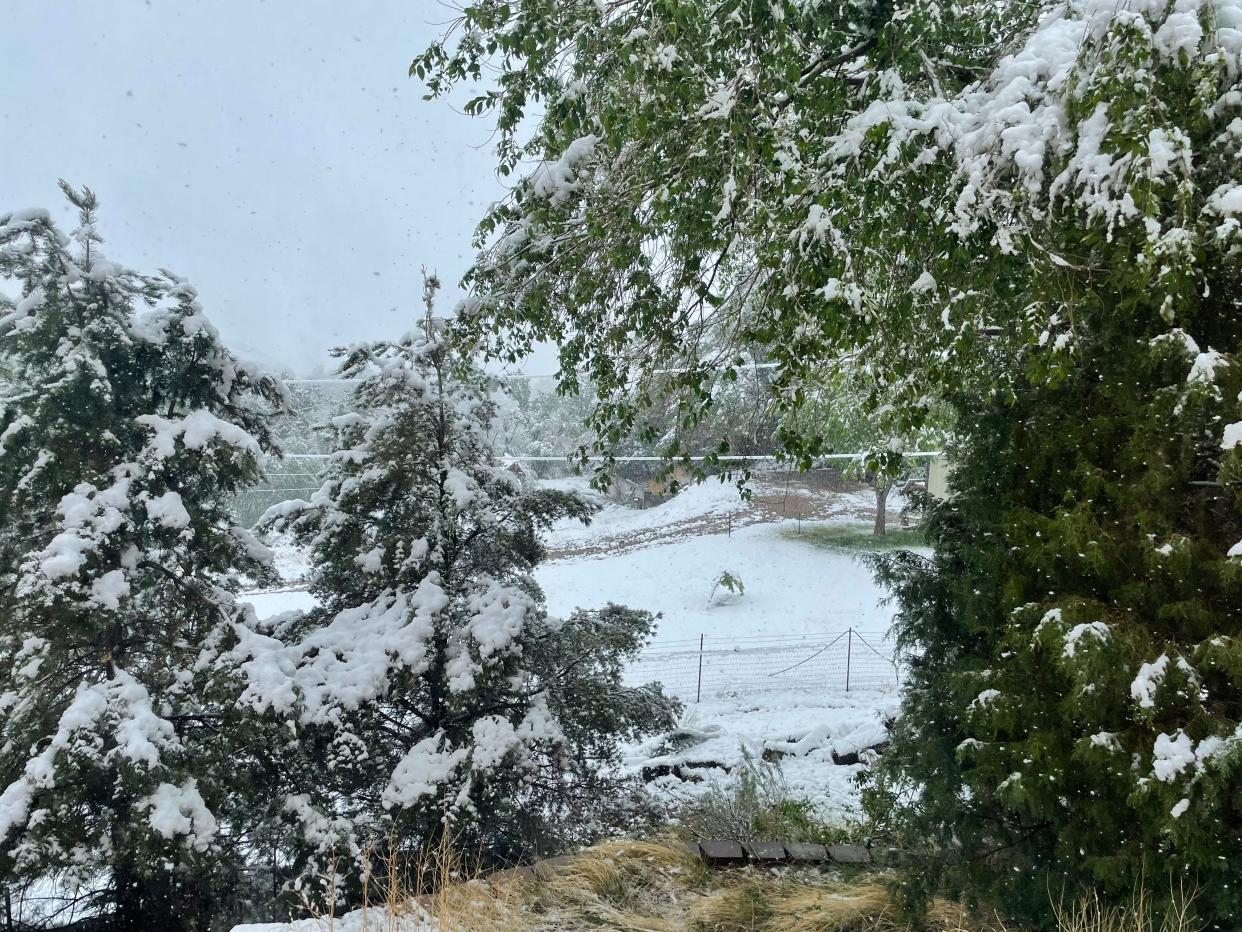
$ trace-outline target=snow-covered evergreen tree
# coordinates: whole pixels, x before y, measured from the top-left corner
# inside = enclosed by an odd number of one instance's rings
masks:
[[[858,117],[850,129],[861,164],[899,164],[895,177],[929,179],[928,163],[948,171],[939,215],[947,242],[975,243],[1001,274],[988,279],[949,250],[935,260],[934,281],[969,304],[1020,302],[1030,342],[1006,363],[1008,379],[979,394],[956,388],[961,443],[952,480],[953,497],[933,514],[934,560],[897,556],[886,567],[900,602],[899,633],[917,658],[874,812],[889,813],[896,797],[910,827],[942,844],[956,873],[1016,914],[1047,921],[1048,893],[1086,885],[1116,902],[1144,882],[1159,899],[1183,884],[1200,890],[1196,908],[1213,929],[1242,925],[1236,854],[1242,835],[1242,481],[1242,6],[1233,0],[1163,3],[1074,1],[1055,6],[970,92],[947,99],[896,101]]]
[[[100,912],[114,914],[116,928],[200,928],[221,907],[243,853],[245,809],[256,788],[246,785],[249,726],[238,719],[236,671],[220,659],[243,615],[229,593],[238,572],[261,579],[271,555],[244,529],[232,526],[224,506],[228,496],[258,477],[260,453],[271,449],[265,412],[284,403],[280,383],[237,361],[223,346],[190,285],[166,272],[151,278],[120,267],[101,255],[93,193],[61,186],[81,217],[76,233],[66,237],[42,210],[0,214],[0,278],[21,288],[0,316],[0,595],[0,876],[16,881],[57,879],[67,890],[79,885]]]
[[[608,765],[616,763],[618,740],[670,726],[676,706],[654,686],[623,686],[621,669],[646,641],[655,625],[651,614],[618,607],[576,612],[565,620],[549,618],[531,572],[544,553],[539,534],[560,518],[586,518],[592,509],[572,494],[526,486],[499,464],[488,438],[495,407],[492,382],[434,332],[429,312],[437,282],[427,279],[428,320],[421,335],[345,350],[342,374],[362,380],[355,393],[356,413],[334,419],[342,449],[333,455],[327,482],[314,498],[272,508],[265,523],[290,530],[311,547],[319,608],[281,624],[285,646],[257,641],[251,647],[256,703],[299,710],[307,791],[289,803],[313,849],[347,859],[369,843],[394,839],[407,850],[436,845],[447,828],[455,845],[489,863],[517,858],[544,847],[590,834],[616,800]]]

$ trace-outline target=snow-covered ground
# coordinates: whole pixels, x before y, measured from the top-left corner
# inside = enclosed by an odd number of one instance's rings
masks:
[[[754,473],[749,484],[750,501],[743,501],[734,483],[711,481],[689,487],[657,507],[640,511],[601,499],[585,478],[575,477],[544,482],[548,486],[576,492],[603,505],[602,510],[586,528],[580,522],[563,522],[550,541],[554,557],[614,554],[645,548],[655,544],[715,533],[732,533],[737,528],[758,523],[803,522],[870,522],[874,516],[875,493],[856,484],[842,484],[822,473],[794,474],[775,470]],[[905,503],[895,490],[888,498],[889,519],[897,523]]]
[[[266,923],[244,924],[235,926],[231,932],[437,932],[439,924],[431,917],[413,912],[394,914],[382,908],[367,910],[357,910],[341,916],[330,916],[302,919],[287,923]]]
[[[816,493],[804,487],[774,490],[779,479],[759,483],[754,502],[742,502],[734,485],[713,482],[690,487],[665,504],[644,511],[608,504],[589,526],[565,523],[555,528],[548,542],[554,557],[536,573],[553,615],[615,602],[661,614],[657,637],[632,674],[633,680],[659,680],[686,704],[677,741],[653,740],[631,750],[627,765],[654,778],[648,788],[670,802],[703,791],[714,780],[726,779],[747,758],[777,762],[792,795],[812,800],[829,817],[847,818],[858,806],[857,763],[834,763],[885,741],[885,721],[895,714],[898,702],[897,675],[885,637],[892,616],[869,572],[852,553],[822,549],[798,538],[798,518],[783,517],[772,503],[796,497],[797,514],[839,520],[869,520],[874,498],[867,490]],[[712,588],[724,570],[741,579],[745,592],[736,596]],[[846,665],[852,678],[846,690]]]
[[[792,522],[745,525],[731,532],[691,536],[620,553],[608,552],[547,562],[536,572],[552,614],[566,614],[577,608],[616,602],[662,614],[657,642],[696,640],[701,634],[725,640],[768,635],[806,635],[820,637],[852,627],[874,631],[887,629],[890,615],[877,604],[882,596],[865,568],[859,566],[852,555],[825,550],[782,535],[793,530]],[[711,599],[714,582],[726,570],[743,582],[744,594],[725,599],[719,589]],[[607,524],[601,522],[585,530],[607,531]],[[580,539],[581,529],[572,531]]]
[[[303,584],[285,588],[248,594],[245,599],[253,604],[259,617],[266,618],[283,612],[307,610],[315,605],[315,601]]]
[[[691,487],[662,505],[642,511],[607,503],[589,526],[567,522],[556,527],[548,540],[551,557],[536,573],[554,615],[616,602],[662,615],[651,647],[629,673],[633,682],[659,680],[685,703],[678,731],[626,748],[625,767],[645,777],[650,794],[673,807],[720,782],[731,781],[746,760],[778,768],[791,796],[809,800],[829,819],[848,820],[858,807],[858,756],[886,740],[886,723],[896,712],[900,695],[885,636],[891,616],[868,570],[851,553],[822,549],[798,538],[799,520],[870,521],[874,499],[867,490],[822,491],[760,481],[754,501],[742,502],[734,486],[712,483]],[[278,547],[280,566],[292,584],[285,590],[250,595],[261,616],[313,605],[299,578],[306,572],[304,555]],[[325,919],[241,927],[233,932],[317,932],[330,926]],[[712,588],[723,570],[741,579],[746,590],[739,596]],[[353,913],[329,924],[341,932],[377,924]],[[593,494],[581,480],[560,480],[554,485]],[[434,927],[411,918],[400,929],[425,930]],[[895,495],[890,502],[894,522],[902,503]]]
[[[777,761],[792,794],[814,801],[827,816],[846,817],[857,807],[856,763],[836,763],[885,740],[885,721],[895,713],[898,701],[897,676],[885,637],[892,613],[879,604],[883,594],[853,554],[819,548],[797,537],[800,518],[867,521],[874,500],[868,490],[822,491],[780,484],[780,476],[759,479],[754,500],[744,503],[733,485],[713,482],[690,487],[664,504],[643,511],[608,503],[588,526],[569,521],[556,526],[548,541],[551,558],[536,573],[554,615],[616,602],[660,614],[659,629],[650,649],[629,673],[633,682],[659,681],[685,704],[681,731],[674,741],[656,739],[628,750],[627,766],[654,778],[648,787],[660,798],[672,800],[703,791],[713,780],[726,779],[746,757]],[[250,596],[262,616],[311,606],[312,599],[292,578],[290,588]],[[303,557],[279,547],[282,571],[293,578],[305,572]],[[739,596],[712,586],[724,570],[741,579],[746,589]],[[553,484],[592,495],[584,481],[572,479]],[[894,521],[902,502],[893,496]]]
[[[647,791],[673,808],[716,784],[727,783],[748,758],[756,765],[777,767],[790,797],[810,801],[827,821],[848,822],[858,813],[859,791],[855,779],[864,766],[857,758],[886,740],[885,721],[897,712],[898,696],[896,689],[836,690],[816,691],[797,689],[712,698],[686,705],[677,741],[651,740],[632,750],[626,766],[651,778]]]

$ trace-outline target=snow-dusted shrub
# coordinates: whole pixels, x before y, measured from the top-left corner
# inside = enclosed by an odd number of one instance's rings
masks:
[[[283,404],[280,384],[230,355],[205,317],[193,287],[168,273],[144,276],[107,261],[101,253],[92,193],[63,187],[82,220],[72,237],[60,232],[44,210],[0,214],[0,281],[21,288],[16,300],[0,299],[0,791],[0,875],[6,882],[47,881],[84,885],[87,911],[113,912],[123,928],[202,928],[234,883],[259,795],[253,768],[266,749],[237,709],[241,680],[222,656],[247,618],[230,595],[236,572],[263,579],[271,553],[227,517],[226,498],[258,477],[260,453],[271,448],[266,412]]]
[[[833,842],[842,840],[845,826],[829,826],[817,814],[811,801],[793,796],[778,763],[767,762],[744,751],[742,764],[727,778],[718,779],[705,791],[687,801],[672,813],[675,823],[694,838],[711,840]]]
[[[429,318],[423,334],[347,350],[341,371],[359,380],[353,413],[334,420],[339,443],[323,488],[309,500],[291,501],[268,512],[266,525],[287,529],[311,547],[319,608],[281,625],[288,647],[257,639],[249,646],[256,704],[297,711],[305,793],[288,804],[307,841],[306,855],[359,855],[365,845],[392,838],[407,851],[436,846],[447,829],[457,849],[491,862],[520,857],[570,839],[588,837],[614,815],[619,787],[609,773],[620,740],[671,725],[676,706],[656,686],[628,687],[621,682],[622,666],[645,644],[655,625],[651,614],[616,606],[550,619],[531,572],[544,554],[539,534],[559,518],[586,519],[593,508],[572,494],[523,483],[499,462],[490,440],[495,397],[489,380],[435,333]],[[428,314],[436,282],[427,283]]]

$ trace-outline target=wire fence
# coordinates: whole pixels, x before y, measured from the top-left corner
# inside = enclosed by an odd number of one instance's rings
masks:
[[[658,682],[664,685],[665,692],[685,702],[700,702],[704,699],[796,689],[809,691],[894,690],[900,686],[900,672],[893,644],[882,631],[865,631],[850,627],[837,633],[800,637],[781,636],[728,639],[704,636],[695,639],[655,642],[627,670],[627,679],[634,683]]]

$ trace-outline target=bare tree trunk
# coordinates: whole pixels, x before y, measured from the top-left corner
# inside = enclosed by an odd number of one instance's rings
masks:
[[[876,497],[876,514],[873,532],[874,536],[882,537],[886,535],[886,507],[887,497],[893,485],[893,480],[890,476],[877,474],[873,481]]]

